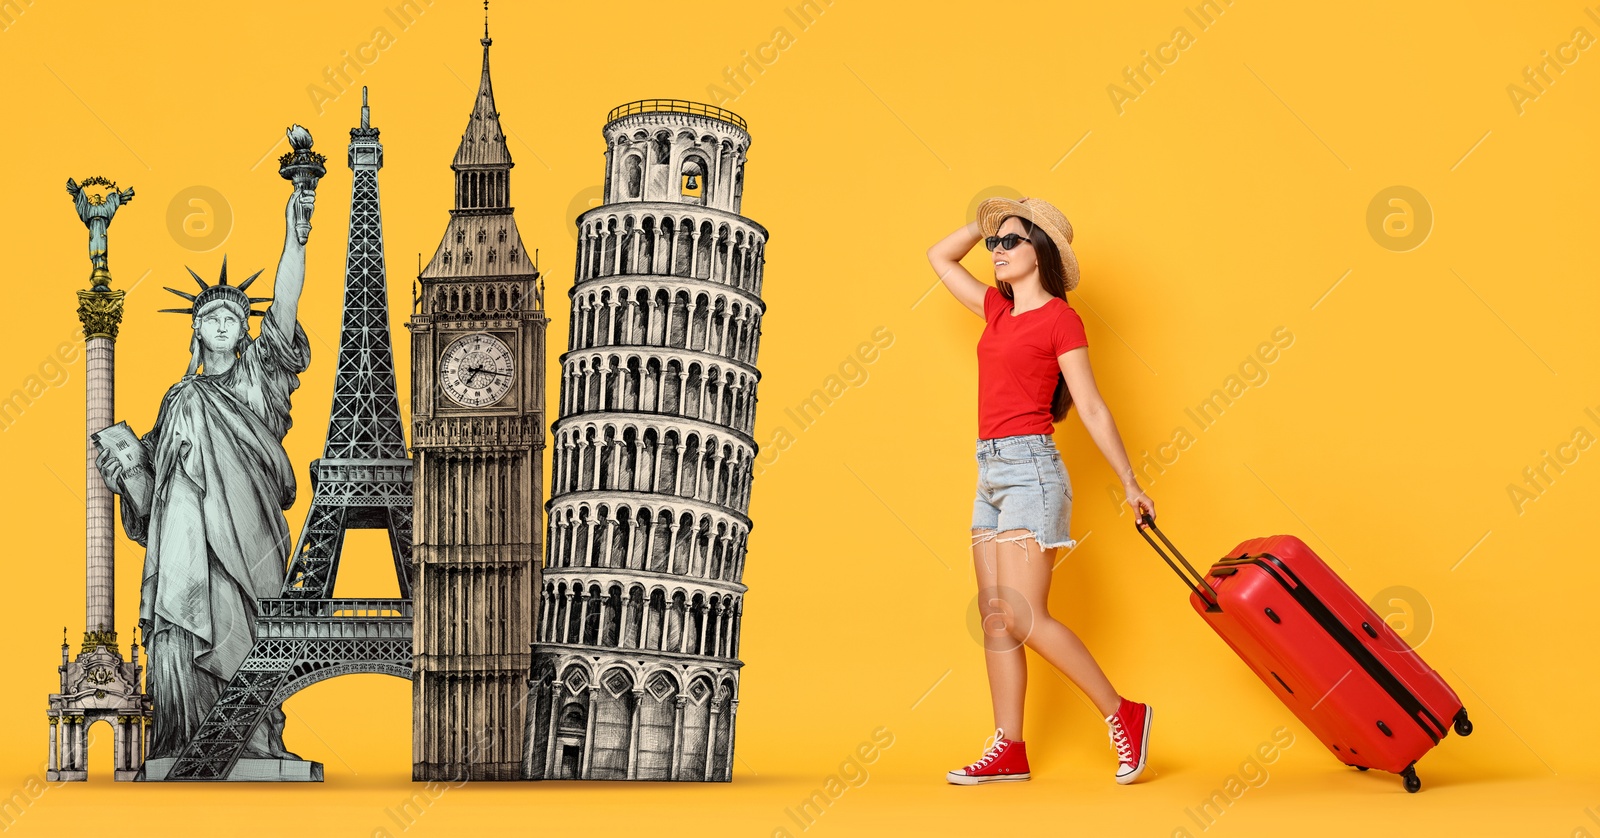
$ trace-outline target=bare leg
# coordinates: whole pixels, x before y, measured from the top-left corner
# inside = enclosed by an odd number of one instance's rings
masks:
[[[1026,530],[1008,530],[995,539],[997,582],[1009,601],[1015,601],[1006,627],[1016,641],[1024,643],[1062,672],[1086,693],[1104,717],[1113,714],[1120,706],[1120,697],[1086,647],[1074,632],[1051,616],[1048,610],[1048,596],[1056,548],[1042,549]],[[995,680],[991,664],[991,683]]]
[[[1023,712],[1027,677],[1024,645],[1012,638],[1007,628],[1008,619],[1006,614],[1017,598],[1004,596],[997,584],[996,534],[994,530],[972,529],[975,540],[973,547],[974,566],[979,594],[979,613],[985,651],[985,659],[995,723],[1006,738],[1023,742]]]

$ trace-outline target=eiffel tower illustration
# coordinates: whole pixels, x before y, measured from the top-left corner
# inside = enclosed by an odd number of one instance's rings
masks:
[[[310,463],[314,501],[290,561],[279,599],[260,599],[254,647],[184,750],[165,772],[165,780],[322,780],[320,763],[239,759],[252,732],[267,714],[305,686],[343,674],[382,673],[410,679],[412,671],[411,557],[412,553],[413,465],[406,448],[399,409],[389,321],[377,173],[382,164],[382,151],[363,87],[361,126],[351,130],[349,161],[353,176],[342,329],[329,427],[323,457]],[[365,528],[387,530],[401,599],[333,599],[333,591],[346,531]]]

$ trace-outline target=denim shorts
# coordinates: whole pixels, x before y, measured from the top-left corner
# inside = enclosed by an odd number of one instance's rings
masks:
[[[1068,533],[1072,496],[1071,484],[1052,437],[1046,433],[977,440],[978,484],[974,507],[972,528],[988,531],[973,535],[974,544],[996,537],[998,533],[1010,530],[1025,530],[1042,548],[1063,547],[1070,549],[1077,545]]]

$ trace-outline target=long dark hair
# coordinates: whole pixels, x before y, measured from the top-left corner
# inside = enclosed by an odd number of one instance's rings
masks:
[[[1035,250],[1043,289],[1052,296],[1066,300],[1064,267],[1058,250],[1053,240],[1040,228],[1027,219],[1019,216],[1007,216],[1007,218],[1016,218],[1023,226]],[[1064,376],[1059,373],[1052,399],[1050,411],[1053,421],[1058,422],[1065,418],[1072,404],[1071,395]],[[996,287],[1007,300],[1014,300],[1011,284],[996,278]]]

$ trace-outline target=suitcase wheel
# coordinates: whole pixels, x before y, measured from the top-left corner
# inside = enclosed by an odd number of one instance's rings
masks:
[[[1354,766],[1359,770],[1364,772],[1369,770],[1369,766]]]
[[[1421,787],[1421,782],[1416,773],[1414,767],[1409,766],[1401,773],[1404,783],[1404,788],[1409,793],[1415,793],[1419,791]]]
[[[1454,719],[1454,729],[1457,734],[1461,736],[1469,736],[1473,731],[1473,726],[1468,717],[1464,709],[1458,713]]]

